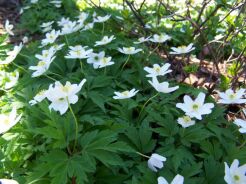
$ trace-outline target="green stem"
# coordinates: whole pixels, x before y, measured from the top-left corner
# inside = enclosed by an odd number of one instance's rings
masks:
[[[47,72],[49,73],[56,76],[63,78],[64,77],[56,73],[49,71]]]
[[[69,43],[66,35],[64,35],[65,37],[66,42],[67,46],[68,47],[69,47]]]
[[[104,75],[106,75],[106,67],[104,67]]]
[[[57,80],[52,77],[51,77],[46,74],[44,74],[44,76],[56,82]]]
[[[139,119],[143,110],[149,101],[150,101],[157,96],[158,96],[159,93],[156,94],[148,99],[144,104],[142,108],[141,109],[140,113],[139,114],[139,118],[137,119]]]
[[[74,153],[77,145],[78,133],[78,122],[73,110],[69,102],[68,97],[67,100],[70,111],[71,112],[75,122],[75,140],[73,148],[73,151]]]
[[[150,157],[139,152],[136,152],[137,154],[146,158],[150,158]]]
[[[27,58],[28,59],[30,59],[30,57],[26,55],[19,53],[19,55]]]
[[[130,58],[130,55],[128,55],[128,57],[124,64],[123,65],[121,69],[121,72],[123,70],[125,66],[128,62]]]
[[[29,73],[26,69],[21,66],[20,66],[13,62],[11,62],[13,65],[22,70],[28,74]]]
[[[245,143],[246,145],[246,140],[237,148],[242,149],[240,148],[244,147]]]
[[[104,27],[104,22],[103,22],[102,35],[104,35],[104,31],[105,27],[104,29],[105,25]]]
[[[81,71],[83,74],[83,64],[81,60],[82,59],[79,59],[80,63]]]
[[[153,49],[147,57],[148,58],[159,48],[160,44],[159,42],[157,46],[157,47]]]

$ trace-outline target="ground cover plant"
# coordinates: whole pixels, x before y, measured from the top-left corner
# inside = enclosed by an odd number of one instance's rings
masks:
[[[14,27],[9,21],[4,21],[5,33],[0,38],[0,83],[1,87],[0,118],[0,156],[1,160],[0,175],[0,183],[7,184],[94,184],[151,184],[155,183],[162,184],[170,183],[175,184],[246,184],[246,159],[245,134],[246,130],[245,63],[245,17],[244,13],[245,1],[185,1],[179,4],[174,1],[139,2],[129,1],[120,2],[80,1],[65,1],[32,0],[22,2],[20,23]],[[18,29],[28,31],[25,38],[14,44],[6,44],[9,38],[15,36]],[[194,77],[204,78],[203,84],[191,82]]]

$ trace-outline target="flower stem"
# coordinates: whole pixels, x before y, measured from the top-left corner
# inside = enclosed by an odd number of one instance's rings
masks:
[[[156,95],[157,97],[159,93],[156,93],[155,95],[151,97],[146,101],[141,109],[141,111],[140,111],[138,119],[139,119],[143,110],[149,101],[156,97]]]
[[[242,149],[240,148],[244,147],[245,143],[246,145],[246,140],[237,148]]]
[[[73,151],[74,153],[77,145],[78,133],[78,122],[73,110],[69,102],[68,97],[67,100],[70,111],[71,112],[75,122],[75,140],[73,148]]]
[[[123,65],[121,69],[121,72],[123,70],[125,66],[128,62],[130,58],[130,55],[128,55],[128,57],[124,64]]]
[[[83,64],[81,60],[82,59],[79,59],[80,63],[81,71],[83,74]]]
[[[29,73],[26,69],[21,66],[20,66],[13,62],[11,62],[13,65],[22,70],[28,74]]]
[[[104,35],[104,31],[105,27],[104,29],[105,26],[103,21],[102,35]]]
[[[28,59],[30,59],[30,57],[26,55],[19,53],[19,55],[27,58]]]
[[[69,43],[66,35],[64,35],[65,37],[66,42],[67,46],[68,47],[69,47]]]
[[[52,77],[51,77],[46,74],[44,74],[44,76],[54,81],[58,81]]]
[[[150,157],[139,152],[136,152],[137,154],[146,158],[150,158]]]
[[[157,47],[153,49],[147,57],[148,58],[159,48],[160,44],[159,42],[157,46]]]

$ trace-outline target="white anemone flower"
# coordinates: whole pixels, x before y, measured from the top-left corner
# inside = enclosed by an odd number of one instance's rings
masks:
[[[54,43],[56,39],[57,39],[60,34],[60,31],[52,30],[52,31],[48,33],[47,32],[45,36],[47,37],[41,41],[42,47],[47,45],[50,44]]]
[[[76,45],[78,46],[69,46],[70,50],[69,49],[69,54],[65,56],[65,58],[72,59],[84,59],[89,57],[90,56],[88,55],[94,51],[91,49],[86,50],[87,46],[82,47],[81,45]]]
[[[148,37],[144,38],[146,37],[140,37],[137,42],[133,42],[134,44],[138,44],[146,42],[150,40],[150,36]]]
[[[54,21],[48,21],[50,22],[45,22],[40,25],[41,29],[42,27],[42,32],[46,33],[47,32],[51,31],[52,29],[52,23],[53,25]]]
[[[47,99],[52,102],[51,103],[49,106],[49,108],[55,110],[55,111],[59,111],[61,115],[65,113],[68,109],[69,108],[69,104],[75,104],[78,100],[78,98],[77,93],[79,92],[86,81],[86,79],[83,79],[80,83],[79,85],[75,84],[71,84],[70,82],[66,82],[65,86],[64,86],[59,82],[50,85],[46,95]]]
[[[16,180],[8,179],[0,179],[0,184],[19,184]]]
[[[102,68],[108,66],[115,64],[113,63],[115,62],[111,61],[112,57],[102,57],[104,58],[100,59],[98,68]]]
[[[0,130],[0,134],[4,133],[6,132],[19,122],[20,119],[22,115],[21,113],[18,117],[17,115],[17,111],[15,106],[10,113],[8,115],[4,114],[0,114],[0,125],[1,123]]]
[[[184,128],[186,128],[195,124],[195,121],[193,120],[188,116],[184,116],[177,119],[179,120],[177,120],[178,124],[179,124]]]
[[[143,50],[141,49],[137,49],[134,47],[125,47],[121,48],[118,48],[118,51],[124,54],[128,55],[132,55],[137,53]]]
[[[214,108],[214,104],[212,103],[204,103],[206,95],[204,93],[200,92],[195,100],[192,100],[190,96],[186,95],[184,97],[184,103],[178,103],[177,102],[176,107],[179,108],[185,112],[187,116],[190,116],[191,118],[195,118],[199,120],[200,120],[202,119],[202,115],[209,114],[213,111],[210,109]]]
[[[218,92],[219,95],[221,99],[218,100],[218,103],[227,104],[242,104],[246,103],[246,99],[242,97],[245,95],[245,89],[240,89],[235,92],[231,89],[226,90],[223,94],[223,92]]]
[[[166,158],[158,154],[154,153],[155,154],[152,154],[148,161],[148,166],[152,171],[157,172],[159,168],[160,169],[163,168],[164,164],[162,163],[166,161]]]
[[[155,89],[157,91],[163,93],[170,93],[178,89],[179,87],[180,86],[170,87],[169,89],[169,84],[168,82],[164,82],[160,83],[159,82],[155,76],[154,78],[153,76],[152,81],[148,81]]]
[[[144,67],[144,70],[150,74],[146,75],[146,77],[152,77],[163,76],[167,74],[168,73],[172,72],[172,70],[169,70],[169,69],[171,65],[168,63],[165,64],[161,66],[159,64],[155,64],[154,63],[153,68],[148,67]]]
[[[65,44],[55,44],[49,49],[54,49],[55,53],[56,52],[60,50],[64,47]]]
[[[184,177],[178,174],[177,174],[171,182],[170,184],[183,184],[184,182]],[[164,177],[158,177],[158,184],[169,184]]]
[[[34,97],[33,100],[29,101],[29,103],[31,106],[36,104],[42,101],[46,98],[47,94],[47,90],[43,90],[39,91]]]
[[[224,162],[225,166],[225,173],[224,180],[225,180],[227,184],[245,184],[246,182],[246,174],[245,176],[246,170],[246,164],[243,165],[239,167],[239,162],[236,158],[231,165],[230,167],[228,166],[226,162]]]
[[[176,55],[188,53],[194,50],[196,48],[193,47],[193,43],[192,43],[187,46],[172,47],[170,48],[174,51],[170,52],[170,54],[176,54]]]
[[[62,1],[60,0],[54,0],[49,2],[52,3],[56,8],[60,8],[62,4]]]
[[[239,130],[240,133],[246,133],[246,121],[242,119],[235,119],[234,124],[235,124],[240,127]]]
[[[8,64],[12,62],[17,56],[21,50],[23,46],[23,44],[21,43],[18,45],[13,47],[15,48],[11,51],[7,52],[8,57],[3,61],[0,61],[0,65],[3,64]]]
[[[50,61],[50,60],[54,55],[56,53],[56,49],[55,51],[54,47],[51,47],[47,50],[42,50],[42,54],[41,55],[39,54],[35,54],[35,57],[40,60],[43,61]]]
[[[83,30],[82,28],[83,31],[91,29],[94,27],[94,22],[90,23],[85,24]]]
[[[81,27],[77,27],[77,22],[75,21],[70,21],[62,25],[61,34],[62,35],[70,34],[75,32],[79,30],[78,29]]]
[[[30,70],[34,70],[35,71],[32,75],[32,77],[36,77],[40,76],[46,72],[49,68],[51,63],[52,63],[55,58],[56,57],[53,57],[48,60],[42,60],[38,62],[37,66],[30,66],[29,68]]]
[[[67,24],[71,21],[70,20],[69,18],[62,17],[60,21],[57,22],[58,26],[63,27],[63,25]]]
[[[27,36],[24,36],[22,39],[23,44],[26,44],[28,41],[29,40]]]
[[[104,16],[98,16],[94,18],[94,22],[98,22],[101,23],[106,21],[112,16],[110,15],[105,15],[107,16],[102,17]]]
[[[6,20],[5,25],[5,29],[8,34],[13,36],[14,34],[12,30],[14,26],[8,22],[10,21],[8,20]]]
[[[100,66],[100,60],[101,60],[105,57],[105,53],[103,50],[102,52],[96,53],[92,53],[88,54],[87,64],[88,62],[88,64],[92,64],[95,69],[98,68],[99,64]]]
[[[10,89],[16,85],[18,81],[19,77],[19,72],[16,70],[15,72],[9,73],[8,74],[6,77],[7,79],[4,86],[5,89]]]
[[[104,45],[109,44],[107,43],[113,42],[111,41],[115,39],[114,35],[111,36],[109,37],[110,36],[105,36],[101,39],[103,40],[97,41],[95,42],[95,46]]]
[[[79,22],[84,23],[84,21],[88,18],[89,14],[84,12],[81,12],[79,16],[77,17]]]
[[[134,87],[133,89],[129,91],[130,90],[128,90],[121,92],[115,92],[113,93],[117,96],[113,96],[114,99],[126,99],[130,98],[134,96],[138,93],[139,90],[136,90]]]
[[[171,39],[172,38],[168,35],[164,34],[157,35],[159,34],[154,34],[152,38],[149,40],[155,43],[162,43],[166,42],[166,41]]]

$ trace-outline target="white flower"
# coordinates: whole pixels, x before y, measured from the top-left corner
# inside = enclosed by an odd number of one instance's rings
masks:
[[[95,69],[99,67],[100,63],[100,59],[101,61],[105,56],[105,52],[103,51],[99,53],[92,53],[88,54],[88,56],[87,63],[89,64],[93,64],[93,66]]]
[[[118,51],[124,54],[128,55],[132,55],[137,53],[143,50],[141,49],[137,49],[134,47],[125,47],[121,48],[118,48]]]
[[[70,82],[66,82],[65,86],[64,86],[59,82],[54,83],[56,84],[51,84],[46,94],[47,99],[50,101],[51,101],[51,104],[49,106],[50,109],[54,109],[55,111],[59,111],[61,115],[65,113],[67,110],[69,106],[69,104],[74,104],[78,101],[78,97],[76,94],[79,92],[86,81],[86,79],[83,79],[80,83],[79,85],[75,84],[71,84]]]
[[[42,28],[42,32],[48,32],[52,30],[52,25],[54,22],[55,21],[52,21],[48,22],[42,23],[40,27]]]
[[[102,57],[104,58],[100,59],[99,64],[99,68],[102,68],[108,66],[115,64],[113,63],[115,62],[111,61],[112,57]]]
[[[197,98],[193,101],[190,96],[186,95],[184,97],[184,103],[178,103],[177,102],[176,107],[181,109],[187,114],[185,115],[192,117],[190,118],[194,118],[194,117],[199,120],[200,120],[202,119],[202,115],[209,114],[212,112],[211,109],[214,108],[214,104],[212,103],[205,103],[204,105],[205,98],[205,94],[201,92],[200,92]]]
[[[50,26],[55,22],[53,21],[48,21],[50,22],[46,22],[42,23],[40,27],[45,28]]]
[[[46,45],[54,43],[56,39],[57,39],[60,34],[60,31],[52,30],[51,32],[47,33],[46,34],[46,38],[41,41],[42,46],[46,46]]]
[[[76,45],[78,46],[69,46],[70,50],[69,49],[69,53],[66,57],[65,55],[65,58],[72,59],[81,59],[88,58],[90,53],[94,52],[93,51],[92,49],[84,50],[88,47],[86,46],[82,47],[81,45]]]
[[[32,75],[32,77],[36,77],[40,76],[46,72],[49,68],[50,64],[52,63],[55,58],[56,57],[53,57],[48,60],[42,60],[38,62],[37,66],[30,66],[29,68],[30,70],[34,70],[35,71]]]
[[[47,94],[47,90],[42,90],[38,93],[37,93],[33,99],[34,100],[29,101],[29,103],[31,106],[37,104],[37,103],[42,101],[46,98]]]
[[[27,43],[28,41],[28,37],[26,36],[25,35],[22,39],[23,44]]]
[[[184,177],[178,174],[174,177],[174,178],[170,184],[183,184],[184,182]],[[158,184],[168,184],[168,183],[164,177],[158,177]]]
[[[94,27],[94,23],[92,22],[93,23],[88,23],[84,25],[83,31],[91,29]]]
[[[134,87],[133,89],[129,91],[129,90],[121,92],[115,92],[113,93],[117,96],[113,96],[114,99],[125,99],[130,98],[136,95],[136,92],[137,94],[139,90],[136,90]]]
[[[55,4],[53,5],[57,8],[60,8],[62,3],[61,0],[54,0],[49,3]]]
[[[77,22],[75,21],[70,21],[62,25],[63,26],[61,31],[61,35],[71,34],[72,33],[78,31],[79,28],[77,26]]]
[[[242,119],[235,119],[234,124],[235,124],[240,127],[239,132],[242,133],[246,133],[246,121]]]
[[[103,17],[101,16],[97,16],[95,19],[94,17],[94,22],[104,22],[108,20],[111,16],[112,15],[107,15]]]
[[[37,54],[36,53],[35,57],[42,61],[50,61],[52,57],[53,57],[56,52],[57,51],[53,48],[55,47],[51,47],[47,50],[42,50],[42,54],[41,55]]]
[[[234,93],[232,89],[229,89],[224,92],[226,93],[220,92],[218,92],[219,95],[221,99],[217,101],[219,102],[217,103],[228,104],[241,104],[246,103],[246,99],[242,97],[245,95],[245,89],[240,89],[235,92]]]
[[[193,43],[192,43],[187,46],[182,46],[175,48],[177,47],[172,47],[170,48],[174,51],[172,52],[169,53],[171,54],[178,54],[176,55],[181,54],[183,54],[188,53],[194,50],[196,48],[193,47]]]
[[[184,128],[186,128],[195,124],[195,121],[193,120],[188,116],[185,116],[178,118],[177,122],[178,120],[178,124],[179,124]]]
[[[39,0],[31,0],[31,3],[34,4],[38,3]]]
[[[78,21],[82,23],[84,23],[84,22],[87,18],[89,14],[84,12],[81,12],[79,16],[76,18],[80,19]]]
[[[0,184],[19,184],[17,181],[9,179],[0,179]]]
[[[152,36],[154,37],[149,40],[156,43],[161,43],[166,42],[166,41],[171,39],[172,38],[168,35],[164,34],[160,34],[160,35],[155,34]]]
[[[15,86],[18,81],[19,77],[19,73],[20,72],[16,71],[12,73],[7,73],[9,74],[5,77],[7,77],[7,81],[5,83],[4,87],[5,89],[9,89]]]
[[[137,42],[132,42],[135,44],[139,44],[144,42],[149,41],[150,36],[146,38],[144,37],[139,38]]]
[[[15,107],[14,107],[10,113],[8,115],[4,114],[0,114],[0,124],[1,122],[0,130],[0,134],[4,133],[6,132],[16,124],[20,119],[22,115],[22,114],[17,117],[17,112],[15,111],[17,111]]]
[[[21,50],[23,46],[23,45],[21,42],[18,46],[14,46],[14,47],[13,51],[11,51],[7,52],[8,57],[4,60],[6,61],[0,61],[0,65],[3,64],[8,64],[12,62],[14,60]]]
[[[103,40],[97,41],[96,40],[95,46],[104,45],[105,45],[111,42],[111,41],[115,39],[114,35],[113,35],[109,37],[107,36],[105,36],[101,39]]]
[[[178,89],[179,87],[180,86],[170,87],[169,89],[169,84],[168,82],[164,82],[160,83],[159,82],[155,76],[154,78],[153,76],[152,81],[148,81],[156,90],[156,91],[164,93],[169,93],[174,91]]]
[[[243,165],[239,167],[239,161],[236,159],[235,159],[232,164],[230,168],[229,167],[226,162],[224,162],[225,166],[225,173],[224,180],[225,180],[227,184],[245,184],[246,182],[246,174],[245,176],[246,170],[246,164]]]
[[[159,169],[163,168],[164,164],[162,163],[166,161],[166,158],[158,154],[154,153],[155,154],[152,154],[148,161],[148,166],[152,171],[157,172],[157,169]]]
[[[50,49],[54,49],[55,53],[56,52],[60,50],[64,47],[65,44],[57,44],[53,45]]]
[[[154,63],[153,68],[148,67],[144,67],[144,70],[148,72],[149,74],[145,76],[148,77],[152,77],[163,76],[168,73],[172,72],[172,70],[169,70],[169,67],[172,66],[168,63],[167,63],[162,66],[158,65],[160,64],[155,64]]]
[[[14,34],[12,30],[14,26],[11,24],[9,24],[9,20],[6,20],[5,25],[5,29],[7,33],[13,36]]]
[[[67,24],[71,21],[69,20],[71,19],[67,18],[62,17],[60,21],[57,22],[58,26],[63,27],[63,25]]]

